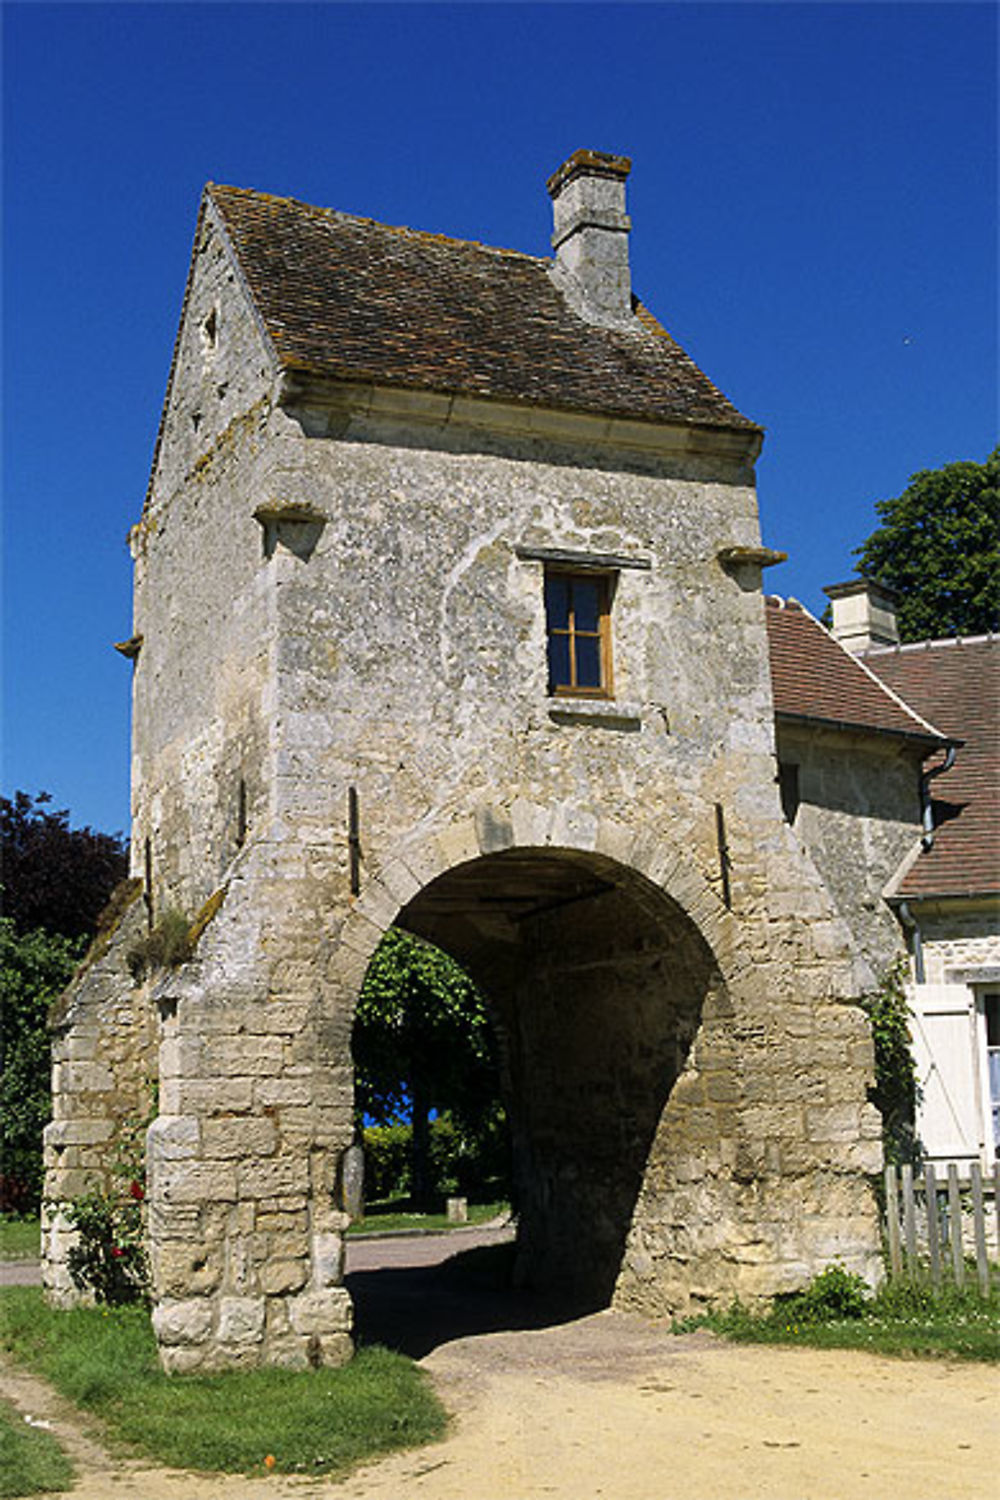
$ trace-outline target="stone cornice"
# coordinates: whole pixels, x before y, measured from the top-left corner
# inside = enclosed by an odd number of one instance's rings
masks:
[[[752,465],[761,450],[762,432],[754,429],[681,421],[674,423],[599,416],[584,412],[510,403],[434,391],[325,380],[308,372],[286,368],[277,376],[275,402],[300,420],[309,436],[337,435],[348,418],[429,428],[487,432],[497,437],[591,446],[606,446],[667,456],[706,454]]]

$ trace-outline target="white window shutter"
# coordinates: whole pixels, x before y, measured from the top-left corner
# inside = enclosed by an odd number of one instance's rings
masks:
[[[964,984],[927,984],[910,986],[911,1027],[918,1085],[917,1132],[928,1159],[948,1161],[977,1160],[981,1157],[983,1128],[978,1055],[977,1019],[973,991]]]

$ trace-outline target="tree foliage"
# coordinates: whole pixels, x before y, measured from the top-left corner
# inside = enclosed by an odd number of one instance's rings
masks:
[[[38,929],[19,936],[10,918],[0,918],[0,1135],[2,1139],[2,1172],[0,1176],[0,1208],[23,1213],[37,1208],[42,1184],[41,1132],[50,1117],[50,1045],[47,1023],[49,1005],[67,984],[83,948],[83,942]]]
[[[432,1114],[448,1113],[468,1137],[488,1133],[495,1118],[499,1087],[493,1031],[484,1000],[469,976],[451,958],[433,946],[395,928],[386,933],[369,966],[357,1008],[353,1037],[357,1107],[361,1114],[379,1123],[412,1120],[411,1196],[421,1207],[432,1198],[435,1187],[431,1172],[430,1123]]]
[[[127,860],[121,837],[70,827],[67,810],[50,810],[51,796],[43,791],[34,797],[18,790],[11,799],[0,798],[0,874],[3,914],[0,924],[0,1137],[2,1144],[0,1207],[24,1212],[38,1208],[42,1181],[41,1132],[50,1117],[50,1047],[48,1015],[50,1004],[67,985],[115,885],[126,875]]]
[[[12,799],[0,798],[0,874],[3,913],[22,934],[37,928],[71,938],[92,935],[100,913],[114,887],[127,874],[127,856],[121,836],[96,832],[90,828],[70,829],[68,810],[50,810],[51,795],[42,791],[35,797],[18,790]]]
[[[860,558],[856,571],[900,592],[898,617],[903,642],[960,635],[975,635],[1000,630],[1000,448],[996,448],[983,464],[964,460],[915,474],[901,496],[875,504],[882,523],[854,554]]]

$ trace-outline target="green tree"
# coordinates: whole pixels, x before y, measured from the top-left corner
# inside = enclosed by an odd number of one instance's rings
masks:
[[[446,1112],[472,1137],[495,1128],[496,1102],[499,1090],[493,1029],[483,999],[470,977],[448,956],[430,944],[394,928],[385,935],[367,971],[356,1014],[353,1037],[357,1109],[378,1123],[412,1121],[411,1196],[417,1207],[431,1206],[435,1191],[431,1155],[431,1117]]]
[[[25,933],[39,928],[68,937],[90,937],[113,888],[127,873],[127,857],[121,836],[95,832],[92,828],[71,829],[68,810],[51,810],[51,795],[43,791],[34,797],[20,790],[10,799],[0,797],[0,874],[3,915],[11,920],[18,932]]]
[[[898,617],[903,642],[960,635],[975,635],[1000,630],[1000,448],[996,448],[983,464],[964,460],[915,474],[901,496],[877,502],[875,509],[883,522],[854,554],[860,558],[856,571],[896,590],[901,596]]]
[[[41,1130],[50,1117],[50,1042],[48,1028],[48,1007],[68,983],[114,887],[126,875],[127,859],[121,837],[70,827],[68,811],[50,809],[51,795],[16,792],[11,799],[0,798],[0,874],[3,917],[0,921],[0,1207],[32,1212],[39,1204],[42,1180]]]
[[[22,1212],[37,1210],[42,1186],[41,1132],[50,1117],[50,1043],[47,1022],[49,1007],[68,982],[85,943],[40,929],[18,935],[10,918],[0,918],[0,1132],[2,1168],[0,1175],[0,1208]]]

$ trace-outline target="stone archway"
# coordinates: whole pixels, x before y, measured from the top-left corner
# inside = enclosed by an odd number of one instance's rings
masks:
[[[549,847],[510,849],[462,863],[434,879],[402,908],[396,923],[452,953],[470,971],[494,1007],[502,1043],[505,1095],[511,1125],[516,1195],[519,1209],[518,1280],[593,1306],[607,1305],[614,1291],[641,1188],[654,1162],[668,1171],[671,1093],[691,1061],[691,1050],[706,1010],[713,1015],[727,1007],[724,982],[705,941],[674,901],[637,872],[602,855]]]

